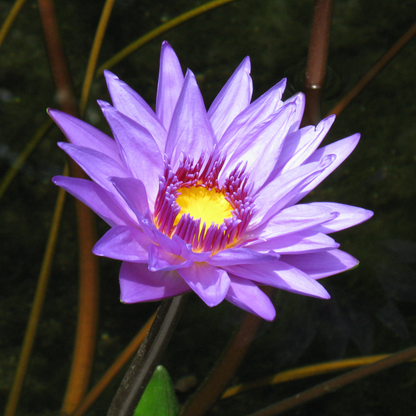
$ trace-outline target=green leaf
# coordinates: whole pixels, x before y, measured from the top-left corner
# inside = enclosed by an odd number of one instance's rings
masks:
[[[156,369],[135,411],[134,416],[178,416],[179,414],[180,408],[173,386],[171,379],[167,371],[163,366],[159,365]]]

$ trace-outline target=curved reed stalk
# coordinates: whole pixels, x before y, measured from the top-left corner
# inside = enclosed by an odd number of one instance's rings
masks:
[[[89,93],[90,91],[99,54],[102,44],[104,36],[115,0],[106,0],[99,22],[95,36],[90,54],[82,89],[80,102],[79,107],[79,111],[82,117],[84,114],[85,110],[88,100]]]
[[[338,103],[337,103],[335,107],[328,112],[328,115],[334,114],[339,115],[351,102],[368,84],[401,50],[416,34],[416,21],[406,32],[380,59]]]
[[[11,416],[15,415],[20,397],[22,388],[34,343],[42,310],[49,280],[53,256],[55,249],[62,215],[66,192],[59,188],[58,196],[53,215],[51,227],[42,264],[35,294],[32,308],[19,358],[18,364],[11,391],[10,391],[5,411],[4,416]],[[66,164],[63,174],[68,176],[68,168]]]
[[[85,414],[101,394],[108,385],[138,349],[142,343],[154,321],[157,311],[156,311],[138,333],[130,343],[106,372],[95,386],[90,391],[85,397],[79,406],[71,416],[81,416]]]
[[[251,414],[248,416],[272,416],[280,414],[288,410],[319,397],[323,396],[349,384],[383,370],[410,360],[416,356],[416,346],[391,355],[383,359],[359,368],[308,389],[289,398],[267,407],[261,410]]]
[[[312,365],[285,371],[266,377],[249,382],[233,386],[227,389],[222,396],[221,399],[225,399],[246,391],[263,387],[287,382],[330,373],[367,365],[391,356],[391,353],[371,356],[359,357],[335,361]],[[409,361],[416,361],[416,359],[413,359]]]
[[[93,356],[95,351],[96,334],[98,318],[98,294],[99,288],[98,261],[91,251],[96,240],[95,229],[95,217],[91,210],[77,200],[76,204],[77,216],[80,269],[79,301],[77,331],[74,353],[68,385],[62,408],[62,414],[69,414],[76,408],[86,393],[89,383],[92,367]],[[62,110],[75,116],[77,115],[76,102],[71,83],[70,75],[61,39],[53,1],[49,0],[38,0],[39,9],[46,46],[60,106]],[[71,160],[70,165],[71,175],[78,177],[86,177],[81,168]]]
[[[0,29],[0,47],[1,47],[10,29],[22,8],[26,0],[16,0]]]
[[[104,69],[109,69],[136,50],[150,41],[164,33],[181,24],[197,16],[216,8],[236,0],[214,0],[189,11],[161,25],[130,44],[103,64],[97,69],[96,76],[102,75]]]

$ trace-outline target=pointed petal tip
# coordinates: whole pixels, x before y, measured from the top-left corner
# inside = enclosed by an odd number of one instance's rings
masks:
[[[58,186],[61,186],[59,185],[60,181],[60,177],[61,179],[62,177],[61,175],[57,175],[57,176],[52,177],[51,181],[53,181],[51,182]]]
[[[66,149],[70,143],[64,142],[57,142],[57,145],[62,149],[65,151],[65,147]]]
[[[46,110],[47,114],[54,120],[55,120],[54,115],[57,113],[59,113],[59,110],[54,110],[56,109],[50,108],[48,107]]]
[[[165,40],[162,42],[161,49],[162,51],[166,48],[172,49],[173,51],[173,49],[169,42]]]
[[[68,118],[74,118],[74,117],[66,113],[56,109],[51,108],[47,108],[47,113],[59,127],[60,119],[64,119],[68,120]]]
[[[241,64],[246,70],[249,75],[251,72],[251,61],[249,56],[246,56],[243,60]]]
[[[103,110],[111,107],[112,108],[111,104],[103,100],[100,100],[100,99],[96,101],[97,103],[100,107],[102,111],[105,111]]]
[[[107,82],[111,80],[119,80],[119,77],[115,75],[115,74],[110,71],[106,69],[103,72],[105,78]]]

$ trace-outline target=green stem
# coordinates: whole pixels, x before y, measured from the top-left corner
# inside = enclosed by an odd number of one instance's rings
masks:
[[[254,413],[248,416],[274,416],[314,399],[334,391],[344,386],[361,379],[388,368],[408,361],[416,356],[416,348],[415,346],[390,356],[384,359],[349,372],[313,387],[289,398],[274,404]]]
[[[164,300],[161,304],[154,322],[145,340],[138,351],[119,388],[108,411],[107,416],[129,416],[133,415],[139,401],[152,375],[162,356],[178,322],[185,305],[187,295],[184,295]]]

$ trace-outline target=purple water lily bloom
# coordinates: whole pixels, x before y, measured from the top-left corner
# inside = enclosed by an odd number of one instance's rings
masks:
[[[82,167],[93,181],[59,176],[52,181],[86,204],[110,225],[111,229],[98,241],[93,250],[95,254],[123,261],[120,273],[121,301],[128,303],[159,300],[192,290],[209,306],[215,306],[225,299],[243,309],[271,321],[275,316],[274,305],[258,286],[265,285],[308,296],[329,299],[329,294],[317,280],[349,269],[359,264],[355,258],[338,249],[339,245],[328,234],[360,223],[373,216],[371,211],[331,202],[296,204],[334,170],[354,149],[359,139],[359,133],[318,149],[334,120],[332,115],[315,126],[299,128],[304,109],[304,95],[298,94],[285,101],[280,100],[286,83],[284,79],[251,104],[252,88],[249,58],[245,58],[217,96],[207,112],[193,73],[189,69],[184,77],[178,58],[169,44],[165,41],[162,46],[155,113],[138,94],[108,70],[105,75],[113,105],[103,102],[99,104],[110,126],[115,140],[82,121],[56,110],[48,111],[71,143],[59,143],[60,147]]]

